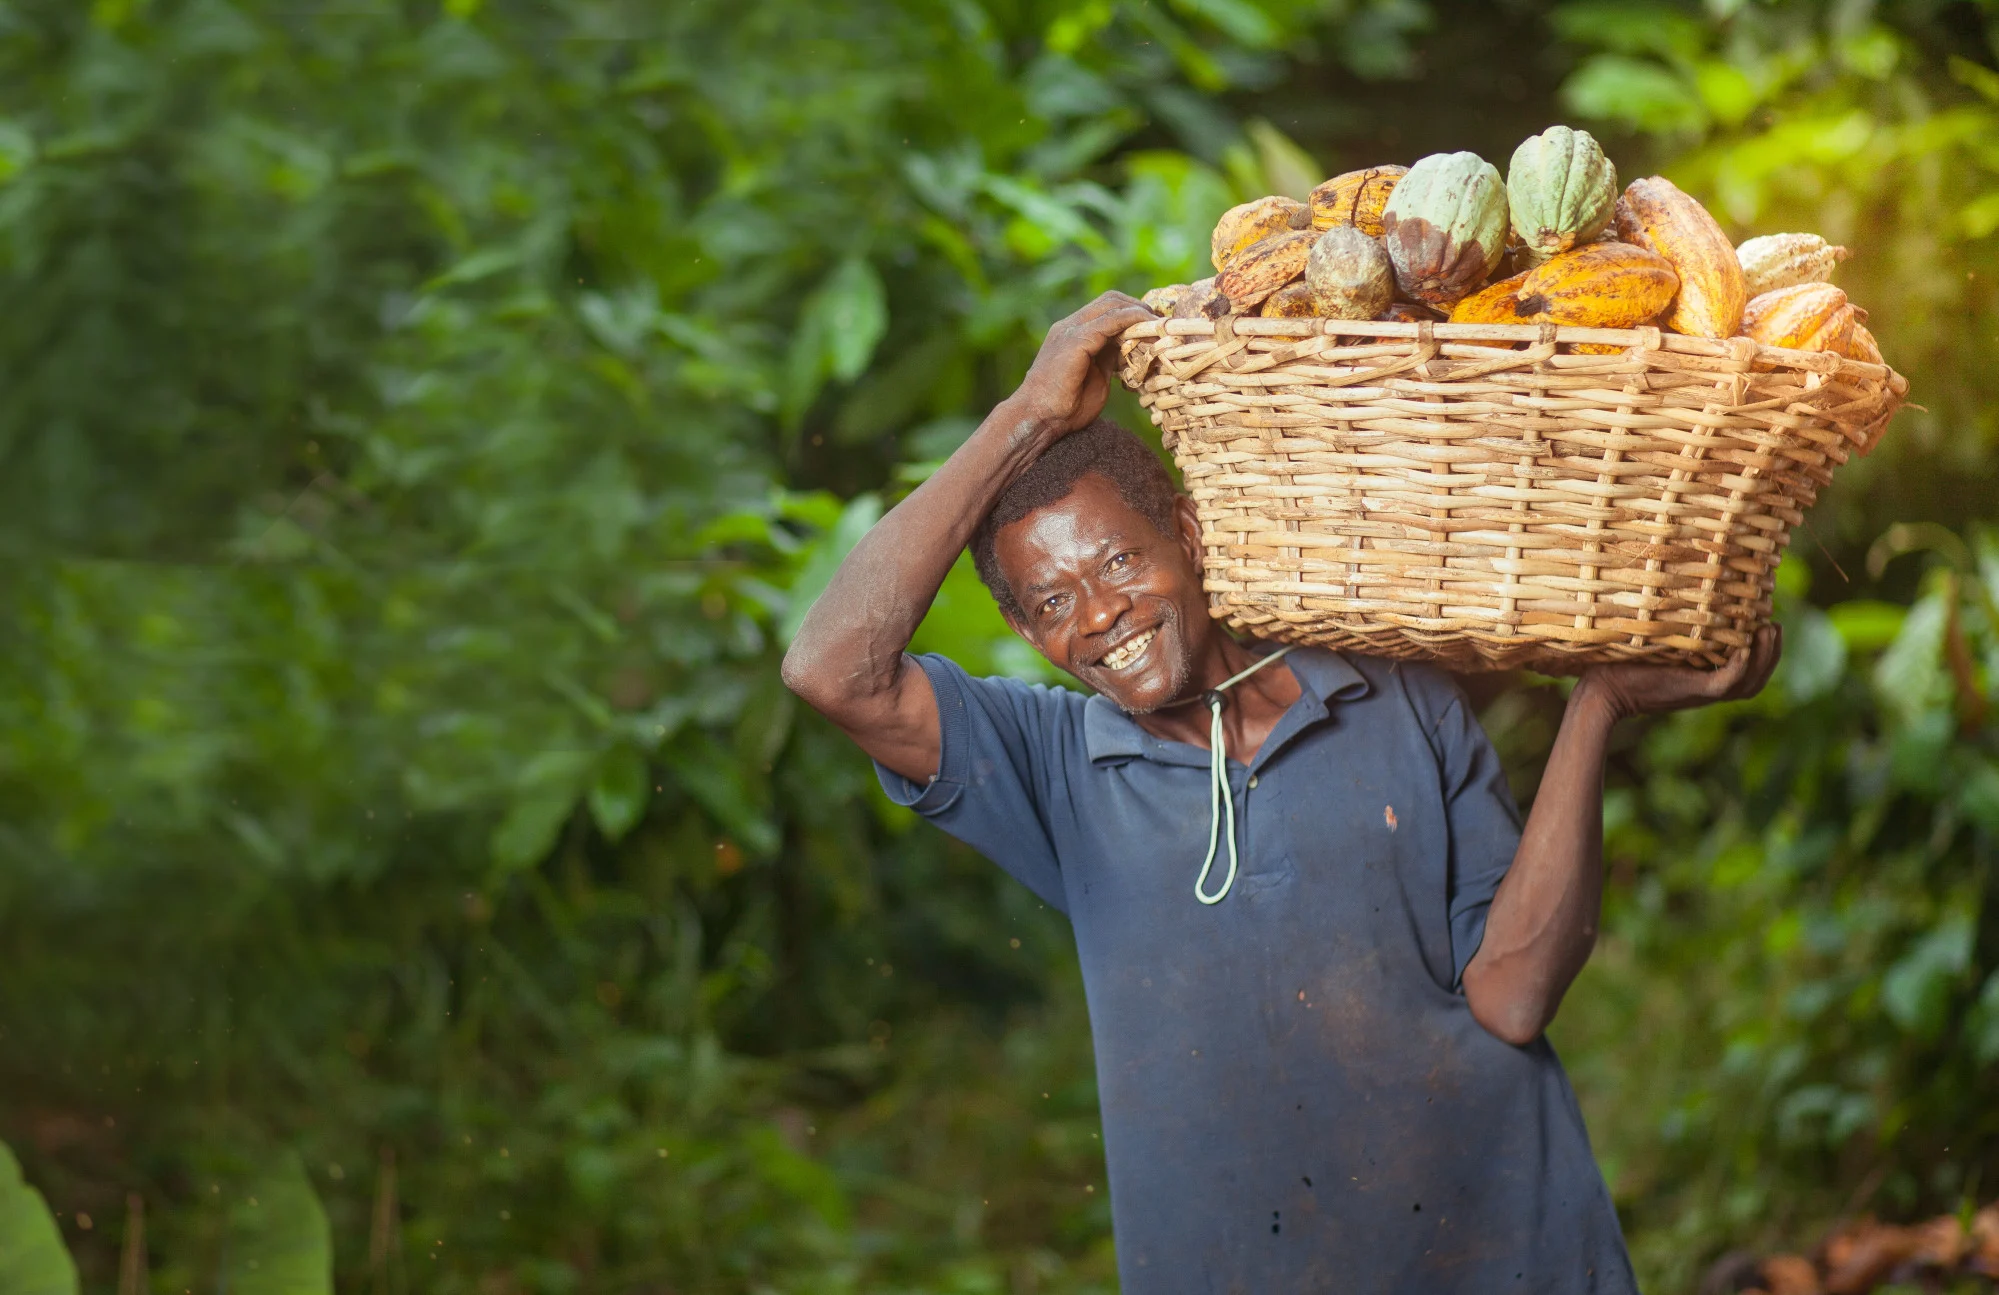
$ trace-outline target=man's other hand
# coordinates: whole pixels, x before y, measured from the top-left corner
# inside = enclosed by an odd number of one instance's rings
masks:
[[[1151,309],[1124,293],[1113,291],[1104,293],[1077,312],[1055,323],[1049,330],[1036,357],[1016,392],[1006,401],[1016,426],[1027,426],[1050,442],[1088,425],[1099,416],[1107,399],[1117,336],[1135,324],[1158,318]]]
[[[1717,702],[1740,700],[1755,696],[1767,683],[1781,655],[1781,628],[1773,624],[1758,629],[1748,649],[1736,651],[1722,667],[1710,670],[1681,666],[1664,666],[1633,663],[1594,666],[1583,672],[1577,689],[1592,692],[1619,718],[1695,707]]]

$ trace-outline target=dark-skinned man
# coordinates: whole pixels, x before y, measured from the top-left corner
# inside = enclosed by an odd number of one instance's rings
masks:
[[[1578,680],[1523,829],[1490,745],[1449,676],[1426,665],[1237,641],[1207,615],[1196,512],[1136,437],[1099,420],[1116,336],[1152,312],[1114,292],[1053,326],[1025,379],[945,464],[861,539],[806,619],[783,665],[786,682],[875,758],[886,791],[991,858],[1072,920],[1091,1015],[1119,1270],[1126,1295],[1291,1295],[1298,1292],[1627,1292],[1636,1289],[1616,1218],[1564,1072],[1542,1033],[1593,947],[1601,907],[1601,766],[1618,718],[1750,696],[1767,680],[1780,650],[1774,629],[1719,671],[1632,665],[1593,667]],[[1097,695],[969,676],[948,660],[904,652],[958,553],[968,545],[1015,632]]]

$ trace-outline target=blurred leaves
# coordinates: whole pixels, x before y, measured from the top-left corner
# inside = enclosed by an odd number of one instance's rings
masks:
[[[77,1295],[78,1275],[57,1225],[41,1195],[22,1179],[18,1162],[4,1143],[0,1143],[0,1289],[12,1295]]]

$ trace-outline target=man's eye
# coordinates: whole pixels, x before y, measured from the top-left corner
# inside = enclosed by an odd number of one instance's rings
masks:
[[[1118,554],[1111,559],[1109,566],[1112,571],[1120,570],[1129,565],[1134,556],[1130,551]]]

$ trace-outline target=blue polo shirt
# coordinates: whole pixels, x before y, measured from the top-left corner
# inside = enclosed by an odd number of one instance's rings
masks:
[[[1004,679],[971,677],[945,657],[917,657],[935,689],[943,734],[940,773],[925,786],[878,767],[887,794],[980,851],[1072,920],[1092,1023],[1116,1247],[1125,1295],[1290,1295],[1297,1292],[1628,1292],[1636,1289],[1616,1217],[1565,1074],[1546,1039],[1515,1049],[1473,1020],[1459,985],[1519,839],[1518,816],[1491,746],[1450,678],[1433,668],[1302,648],[1285,659],[1303,689],[1249,765],[1230,760],[1241,865],[1231,893],[1208,907],[1193,892],[1209,836],[1209,752],[1148,734],[1106,699]],[[1212,891],[1227,865],[1224,846],[1209,884]]]

